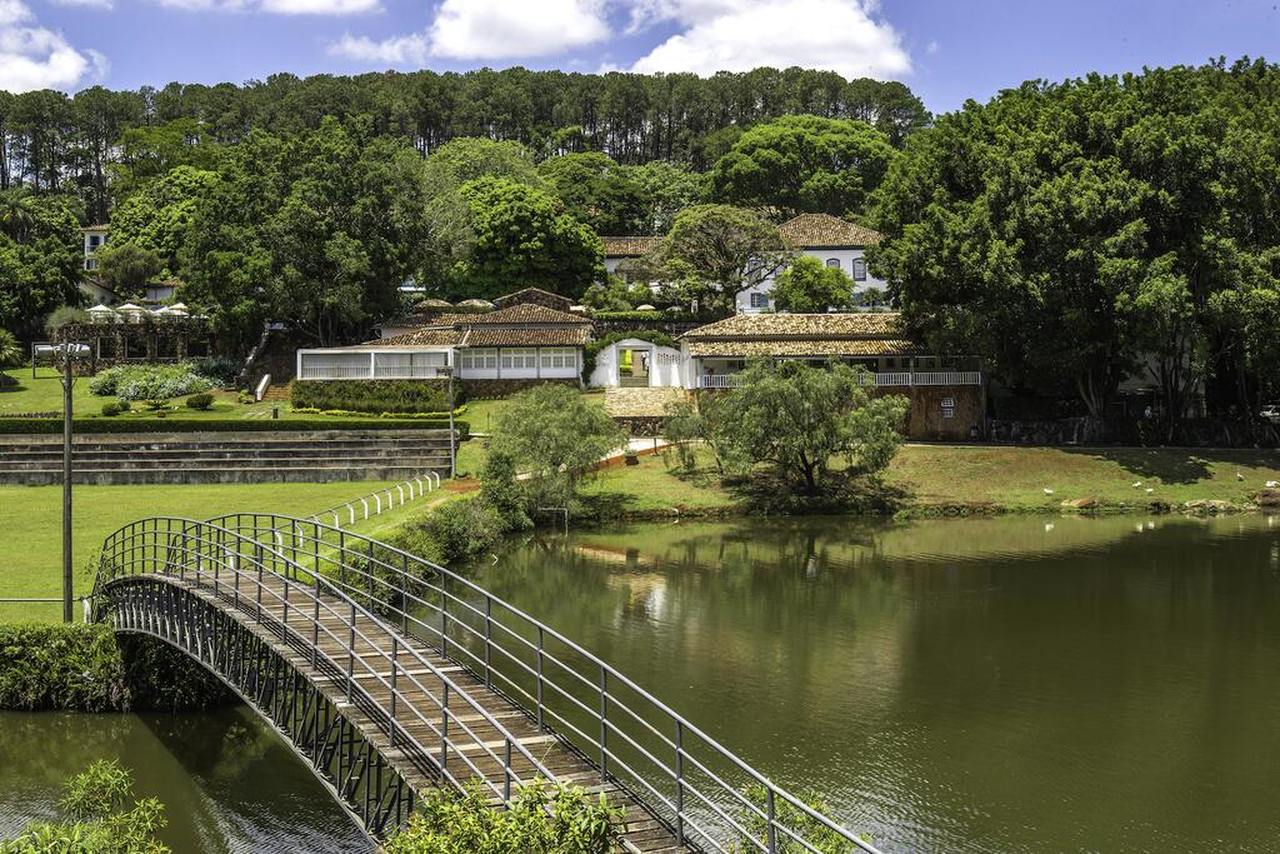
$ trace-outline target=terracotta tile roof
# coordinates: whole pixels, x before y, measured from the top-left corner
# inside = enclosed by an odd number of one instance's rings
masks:
[[[490,312],[447,316],[459,319],[452,322],[459,325],[484,325],[493,324],[497,325],[517,323],[564,324],[582,326],[591,326],[591,321],[583,317],[532,303],[520,303]]]
[[[858,357],[912,355],[924,352],[915,344],[905,339],[860,339],[840,338],[836,339],[780,339],[749,341],[745,340],[725,341],[698,341],[688,343],[689,355],[696,357],[714,357],[737,358],[756,356],[799,357]]]
[[[691,330],[683,336],[686,340],[711,339],[751,339],[782,336],[792,337],[829,338],[852,336],[863,337],[900,337],[900,314],[896,312],[849,312],[845,313],[829,313],[795,314],[785,313],[739,314]]]
[[[682,336],[691,355],[707,357],[785,356],[861,356],[906,355],[921,352],[917,345],[903,337],[898,312],[857,312],[834,314],[741,314],[694,329]]]
[[[560,294],[535,287],[527,287],[497,298],[493,301],[497,307],[501,308],[524,303],[538,304],[562,311],[568,312],[574,301]]]
[[[663,238],[656,236],[601,236],[601,240],[604,246],[604,257],[639,257],[648,253],[660,243]]]
[[[810,213],[799,215],[782,224],[779,229],[785,241],[798,248],[819,247],[861,247],[877,244],[881,241],[883,235],[871,229],[825,213]]]
[[[577,347],[586,345],[589,333],[589,327],[549,326],[543,327],[525,326],[523,327],[472,327],[466,333],[458,346],[462,348],[491,347],[543,346]]]
[[[368,349],[372,347],[387,348],[413,348],[443,346],[456,346],[462,338],[462,333],[452,328],[425,327],[404,334],[382,339],[377,339],[354,346],[360,349]]]
[[[584,346],[591,332],[591,321],[582,317],[531,303],[520,303],[496,311],[470,314],[458,313],[436,315],[419,329],[391,338],[374,340],[358,346],[365,348],[372,346],[398,348],[432,346],[482,347],[531,346]]]

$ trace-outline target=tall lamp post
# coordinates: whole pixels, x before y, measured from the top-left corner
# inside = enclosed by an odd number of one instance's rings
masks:
[[[453,379],[454,373],[452,365],[447,365],[440,369],[447,376],[448,398],[448,421],[449,427],[450,461],[449,475],[451,480],[456,477],[456,436],[454,420],[454,394]]]
[[[72,536],[73,408],[72,391],[75,379],[72,365],[75,347],[70,332],[64,327],[57,336],[60,340],[55,346],[55,354],[60,352],[62,359],[63,412],[63,489],[62,542],[63,620],[67,623],[73,622],[73,555]]]

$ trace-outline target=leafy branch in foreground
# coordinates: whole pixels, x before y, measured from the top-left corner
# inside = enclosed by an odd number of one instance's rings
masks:
[[[164,806],[153,797],[134,801],[132,774],[113,760],[100,760],[67,782],[59,807],[65,817],[65,821],[33,823],[16,838],[0,841],[0,854],[47,854],[52,851],[70,854],[166,854],[170,850],[156,839],[156,833],[165,826]]]

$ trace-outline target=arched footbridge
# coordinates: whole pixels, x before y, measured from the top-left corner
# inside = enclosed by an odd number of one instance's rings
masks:
[[[310,520],[264,514],[238,514],[205,521],[159,517],[137,520],[105,540],[92,601],[94,618],[122,631],[152,635],[182,650],[227,684],[277,729],[372,838],[384,838],[408,819],[421,793],[431,787],[480,786],[497,807],[536,779],[560,781],[603,793],[626,810],[620,833],[626,851],[819,852],[842,840],[849,851],[875,852],[873,847],[783,790],[614,668],[565,636],[454,572],[375,540]]]

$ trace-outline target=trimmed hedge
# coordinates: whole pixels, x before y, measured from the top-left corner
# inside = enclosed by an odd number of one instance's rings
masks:
[[[448,419],[376,419],[366,418],[342,420],[303,419],[285,420],[259,419],[202,419],[173,417],[140,419],[76,418],[72,427],[77,434],[143,433],[332,431],[337,430],[403,430],[448,429]],[[0,418],[0,434],[30,434],[53,435],[62,433],[62,419]],[[454,425],[463,439],[469,434],[469,422],[456,420]]]
[[[174,711],[206,708],[231,701],[234,695],[192,659],[158,641],[140,637],[118,638],[106,624],[0,624],[0,710],[109,712],[139,709],[162,709]]]
[[[341,410],[374,413],[395,413],[448,412],[448,380],[418,380],[297,380],[291,384],[291,402],[294,407],[321,410]],[[454,406],[462,403],[463,393],[458,383],[454,385]]]

